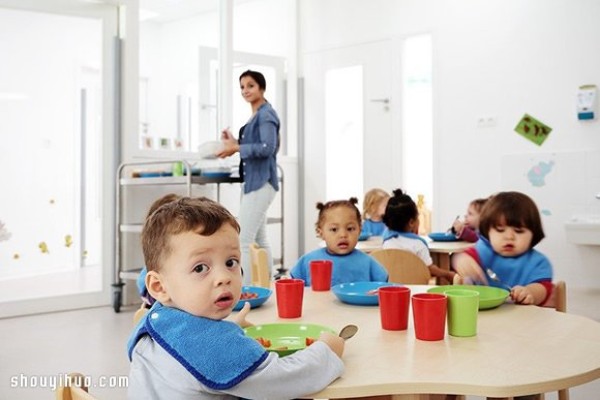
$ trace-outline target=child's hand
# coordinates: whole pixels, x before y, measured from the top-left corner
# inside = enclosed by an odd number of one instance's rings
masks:
[[[512,300],[517,304],[527,305],[534,304],[534,295],[529,291],[527,287],[519,286],[514,286],[510,294]]]
[[[225,140],[230,139],[234,139],[234,138],[229,128],[230,127],[226,127],[221,133],[221,139]]]
[[[452,226],[452,230],[455,234],[457,237],[461,235],[465,225],[464,223],[457,219],[458,220],[455,220]]]
[[[465,281],[469,280],[475,283],[480,283],[488,285],[488,281],[482,269],[479,265],[473,258],[466,254],[462,253],[458,253],[451,256],[452,267]]]
[[[537,283],[533,283],[525,286],[518,286],[520,285],[513,286],[511,293],[511,298],[516,304],[529,305],[539,305],[546,297],[547,293],[545,287],[541,284]]]
[[[329,332],[322,332],[319,338],[319,340],[324,342],[341,358],[344,350],[345,342],[341,337],[333,333]]]
[[[233,319],[233,321],[241,327],[244,328],[251,326],[253,326],[253,324],[245,319],[249,312],[250,312],[251,306],[249,302],[245,302],[243,307]]]

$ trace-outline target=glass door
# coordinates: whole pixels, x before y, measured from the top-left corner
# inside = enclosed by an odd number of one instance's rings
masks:
[[[71,0],[17,1],[0,0],[0,54],[6,55],[0,65],[0,169],[3,173],[3,194],[0,198],[0,317],[105,304],[110,302],[110,274],[112,270],[112,231],[114,168],[116,155],[114,97],[116,63],[118,10],[116,6]]]

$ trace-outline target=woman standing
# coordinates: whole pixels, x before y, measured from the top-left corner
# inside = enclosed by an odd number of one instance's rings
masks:
[[[242,266],[244,273],[244,284],[248,285],[251,281],[251,268],[249,246],[255,242],[261,247],[266,249],[269,255],[269,266],[272,274],[272,255],[270,246],[268,242],[266,229],[267,213],[269,207],[279,189],[277,171],[276,155],[279,149],[280,141],[279,131],[280,127],[280,121],[276,112],[264,97],[266,86],[266,81],[262,73],[256,71],[248,70],[240,75],[239,80],[242,97],[251,105],[252,115],[246,124],[240,128],[238,141],[227,128],[222,132],[223,150],[216,156],[223,158],[239,152],[241,160],[240,165],[240,176],[243,180],[239,220],[241,228],[240,239],[242,254]]]

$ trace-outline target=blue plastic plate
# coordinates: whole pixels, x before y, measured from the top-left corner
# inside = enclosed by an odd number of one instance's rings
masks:
[[[448,242],[457,241],[460,239],[457,239],[455,235],[451,232],[437,232],[435,233],[430,233],[428,236],[434,241],[439,241]]]
[[[372,235],[370,233],[366,232],[361,232],[361,233],[358,239],[360,241],[364,241],[369,239]]]
[[[378,297],[377,293],[370,293],[368,292],[373,291],[385,286],[401,286],[403,285],[386,282],[354,282],[352,283],[344,283],[333,286],[331,290],[338,298],[342,302],[355,305],[378,305]]]
[[[258,295],[258,297],[246,299],[241,298],[236,305],[232,311],[237,311],[241,310],[245,302],[249,302],[252,308],[256,308],[261,306],[268,300],[272,293],[271,289],[261,287],[253,286],[242,286],[242,294],[247,293],[254,293]]]
[[[230,177],[231,173],[232,172],[207,172],[201,171],[201,176],[203,176],[209,178],[226,178]]]
[[[172,176],[172,172],[168,171],[140,171],[139,173],[139,177],[141,178],[162,177]]]

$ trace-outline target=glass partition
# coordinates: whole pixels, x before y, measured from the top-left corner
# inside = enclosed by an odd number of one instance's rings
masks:
[[[140,0],[140,53],[139,112],[139,146],[141,150],[195,152],[201,143],[218,139],[224,126],[218,126],[219,67],[218,56],[220,34],[219,0],[210,0],[188,3],[189,7],[158,0]],[[267,85],[266,97],[275,107],[285,127],[285,72],[286,35],[274,35],[273,29],[286,15],[287,2],[272,0],[234,1],[232,94],[232,120],[229,126],[235,135],[249,116],[249,108],[240,95],[238,79],[240,73],[247,69],[255,69],[265,74]],[[285,154],[285,129],[282,128],[282,154]]]

